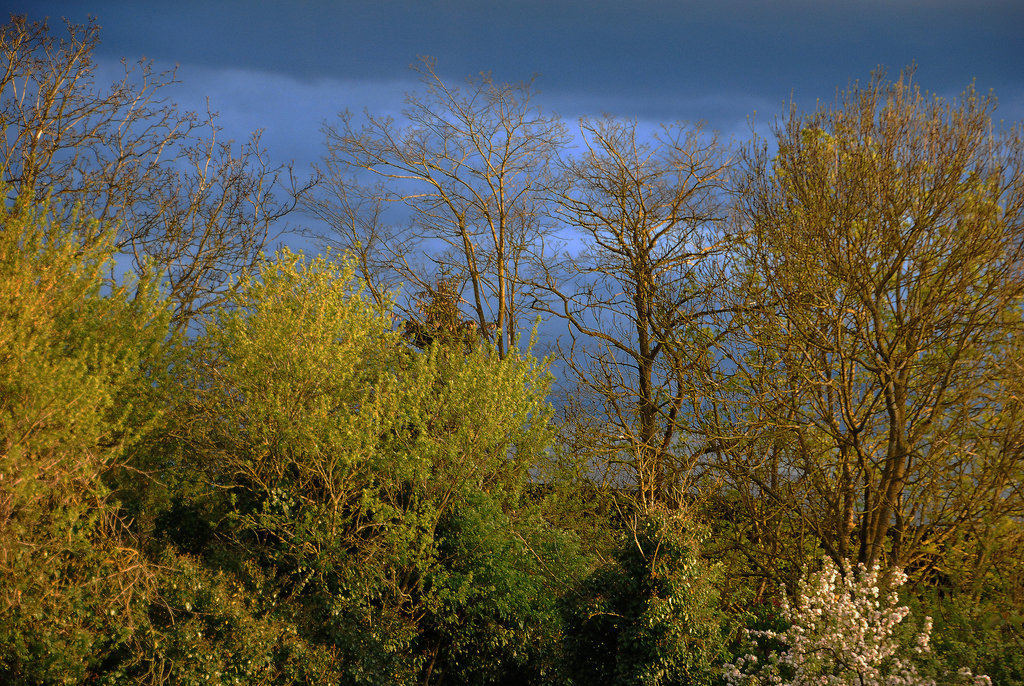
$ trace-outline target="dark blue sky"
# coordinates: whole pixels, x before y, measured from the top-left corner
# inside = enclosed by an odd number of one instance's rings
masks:
[[[98,77],[111,81],[123,74],[119,59],[152,58],[160,70],[180,65],[172,97],[186,109],[211,108],[219,113],[225,136],[240,140],[259,127],[273,163],[293,162],[301,175],[323,154],[321,124],[343,109],[399,114],[404,94],[418,85],[409,67],[421,54],[436,57],[438,72],[453,82],[486,70],[501,80],[519,81],[537,74],[541,105],[573,123],[580,115],[610,113],[651,123],[700,120],[738,142],[749,138],[751,116],[762,134],[790,97],[807,110],[884,64],[891,76],[914,62],[919,85],[937,94],[955,98],[973,79],[982,94],[992,89],[999,98],[998,120],[1024,122],[1024,0],[707,0],[700,2],[645,0],[0,0],[4,12],[27,13],[33,20],[49,16],[54,34],[62,31],[60,16],[82,23],[93,14],[102,27]],[[314,225],[312,217],[291,217],[289,224]]]
[[[997,117],[1010,122],[1024,121],[1024,0],[674,0],[164,0],[0,0],[5,12],[27,13],[32,19],[50,18],[53,32],[62,32],[60,16],[82,23],[93,14],[101,25],[100,78],[118,77],[120,59],[152,58],[159,69],[178,65],[181,82],[170,95],[185,108],[203,109],[208,98],[229,138],[242,139],[259,127],[274,162],[294,161],[301,172],[322,154],[321,123],[343,109],[398,113],[404,92],[417,88],[409,67],[421,54],[436,57],[439,72],[453,82],[486,70],[501,80],[523,80],[537,74],[541,105],[571,121],[584,114],[609,113],[649,121],[702,120],[728,138],[747,139],[752,115],[761,132],[791,96],[806,109],[884,64],[892,77],[911,62],[917,65],[917,81],[925,88],[950,98],[975,79],[979,92],[994,91],[1001,101]]]
[[[424,53],[438,58],[443,71],[456,78],[485,69],[504,79],[520,79],[539,72],[549,91],[633,96],[636,107],[645,108],[645,100],[722,91],[759,94],[777,100],[793,88],[826,92],[883,64],[896,69],[914,60],[939,92],[977,78],[984,89],[1021,84],[1024,3],[1016,0],[719,0],[699,3],[661,0],[545,0],[364,0],[357,2],[315,0],[224,0],[157,2],[130,0],[36,0],[24,3],[31,14],[65,15],[80,19],[93,12],[105,28],[103,53],[112,57],[145,55],[161,61],[270,72],[303,79],[389,80],[403,77],[406,66]]]

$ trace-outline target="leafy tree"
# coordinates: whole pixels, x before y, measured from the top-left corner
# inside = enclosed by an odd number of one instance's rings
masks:
[[[566,617],[564,648],[565,670],[572,683],[661,686],[711,683],[724,654],[714,569],[701,557],[699,547],[704,535],[682,512],[669,513],[663,509],[634,515],[634,520],[626,523],[623,539],[613,561],[597,569],[574,592],[567,595],[562,606]]]
[[[157,578],[156,598],[149,610],[150,625],[145,632],[137,632],[138,653],[105,675],[113,683],[196,684],[237,684],[339,683],[345,681],[345,673],[332,647],[311,642],[299,634],[294,623],[268,612],[269,599],[262,594],[264,579],[253,566],[248,568],[249,574],[242,577],[212,568],[193,558],[167,550],[156,559],[162,571]]]
[[[156,574],[135,546],[103,477],[126,463],[126,451],[160,412],[152,384],[161,368],[169,315],[152,282],[116,283],[105,277],[113,267],[113,236],[83,217],[50,210],[48,204],[21,204],[0,210],[0,431],[0,615],[0,679],[6,683],[78,683],[132,656],[147,622],[146,613]],[[94,237],[83,249],[82,234]]]
[[[721,406],[719,473],[748,507],[743,545],[753,546],[751,556],[802,555],[819,545],[835,562],[849,557],[867,565],[917,566],[956,535],[1021,510],[1020,494],[1007,487],[1021,476],[1022,456],[1017,429],[1011,426],[1020,398],[1011,389],[1024,283],[1024,229],[1020,139],[1014,131],[1001,132],[992,125],[993,100],[968,91],[952,102],[923,94],[907,72],[891,83],[880,74],[806,116],[793,111],[777,126],[774,156],[763,143],[750,154],[739,207],[742,220],[736,257],[744,275],[739,314],[730,324],[736,333]]]
[[[178,412],[174,460],[186,465],[181,484],[201,484],[182,491],[183,505],[210,523],[211,542],[200,549],[207,562],[249,585],[263,598],[262,616],[293,626],[306,645],[329,648],[348,683],[447,683],[496,679],[502,665],[536,677],[548,625],[558,621],[549,584],[554,577],[530,551],[544,548],[552,533],[521,521],[531,509],[522,497],[530,468],[544,458],[550,439],[544,368],[530,358],[511,353],[501,360],[484,346],[453,356],[435,344],[423,352],[409,350],[392,326],[391,314],[365,298],[352,261],[308,260],[285,251],[242,287],[232,307],[221,311],[194,345],[190,364],[180,370],[185,399]]]

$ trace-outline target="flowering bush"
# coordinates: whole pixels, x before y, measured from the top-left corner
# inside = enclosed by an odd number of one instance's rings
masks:
[[[902,643],[896,629],[909,613],[908,607],[898,605],[897,590],[907,579],[901,570],[892,571],[888,590],[883,590],[881,568],[860,565],[853,571],[845,561],[842,568],[826,557],[821,571],[801,579],[798,584],[797,602],[794,608],[783,595],[782,613],[790,628],[784,631],[748,631],[751,640],[776,641],[788,647],[781,652],[770,652],[766,663],[751,654],[723,666],[723,676],[728,686],[757,686],[764,684],[799,686],[814,684],[846,685],[883,684],[894,686],[934,686],[937,682],[920,674],[910,658],[914,655],[928,652],[932,621],[928,616],[909,645]],[[966,668],[944,678],[942,682],[983,686],[992,684],[987,676],[975,676]]]

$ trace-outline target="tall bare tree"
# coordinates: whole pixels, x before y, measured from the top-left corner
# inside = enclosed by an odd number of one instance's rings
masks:
[[[325,191],[309,207],[333,227],[325,242],[354,251],[370,288],[376,293],[404,282],[412,293],[428,291],[437,278],[460,280],[468,285],[467,300],[481,331],[487,331],[489,321],[496,324],[498,351],[503,354],[516,338],[528,307],[521,296],[528,251],[544,230],[538,205],[542,200],[550,162],[566,134],[558,118],[545,115],[533,104],[533,85],[500,83],[485,75],[467,82],[463,88],[448,86],[436,72],[433,60],[423,60],[417,70],[425,91],[407,95],[401,122],[367,113],[359,123],[349,112],[324,128],[327,150],[322,169]],[[398,203],[407,211],[408,224],[386,223],[383,210],[390,203]]]
[[[564,190],[556,210],[565,225],[577,231],[570,244],[577,246],[558,268],[549,268],[539,286],[549,297],[538,300],[538,307],[566,321],[571,337],[563,349],[564,364],[576,385],[568,400],[566,430],[573,434],[577,450],[587,455],[592,467],[636,488],[643,508],[678,496],[696,448],[685,418],[700,410],[699,387],[708,364],[709,332],[703,329],[715,307],[715,288],[722,274],[719,224],[724,220],[723,192],[728,161],[717,139],[682,125],[666,127],[651,139],[640,134],[635,123],[606,118],[581,122],[584,152],[564,165]]]
[[[1002,514],[1022,514],[1019,484],[1024,460],[1019,431],[1006,423],[1020,412],[1020,395],[1011,391],[1021,351],[1009,342],[1019,338],[1024,280],[1024,151],[1017,131],[999,131],[991,122],[995,101],[969,89],[955,102],[927,95],[904,73],[894,82],[880,74],[840,95],[836,104],[803,116],[794,109],[776,127],[777,152],[771,154],[763,141],[750,154],[741,195],[742,235],[736,258],[747,270],[731,380],[736,408],[723,428],[722,472],[750,507],[749,520],[757,525],[747,540],[764,551],[779,544],[780,533],[824,547],[830,556],[906,567],[959,533]]]
[[[296,186],[289,167],[270,165],[257,133],[241,146],[222,140],[214,115],[182,112],[166,97],[167,88],[176,82],[173,73],[156,74],[148,61],[125,69],[124,77],[107,88],[97,86],[94,53],[100,39],[100,26],[67,24],[67,37],[57,40],[45,23],[33,23],[14,15],[0,30],[0,125],[4,133],[0,146],[0,167],[8,204],[54,199],[64,213],[83,212],[97,219],[97,232],[116,227],[116,245],[138,273],[155,268],[165,272],[175,309],[174,318],[180,327],[222,300],[233,277],[252,269],[261,256],[276,222],[294,208],[296,196],[305,190]]]

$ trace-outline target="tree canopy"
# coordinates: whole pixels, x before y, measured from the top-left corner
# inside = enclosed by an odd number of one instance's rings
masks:
[[[623,684],[805,683],[810,677],[860,685],[887,673],[921,684],[1024,683],[1024,541],[1021,305],[1024,294],[1024,150],[1017,130],[994,124],[995,100],[968,90],[956,100],[929,95],[905,71],[892,81],[880,72],[808,113],[793,107],[777,120],[771,139],[729,146],[697,125],[669,123],[649,137],[639,123],[609,117],[581,120],[577,132],[535,105],[533,84],[506,84],[485,75],[454,87],[426,60],[402,118],[344,115],[326,126],[322,184],[313,190],[292,184],[289,167],[271,164],[256,135],[242,147],[222,140],[214,116],[185,113],[162,95],[174,74],[156,75],[145,62],[109,88],[94,82],[98,26],[67,26],[64,39],[18,16],[0,30],[7,67],[0,81],[0,682],[16,684],[78,683]],[[266,248],[285,216],[300,204],[328,224],[320,255]]]

